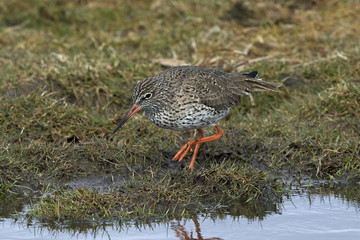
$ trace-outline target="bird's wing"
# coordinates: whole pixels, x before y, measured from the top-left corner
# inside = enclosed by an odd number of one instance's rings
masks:
[[[214,73],[201,77],[195,82],[197,93],[202,103],[210,107],[213,107],[219,110],[224,110],[229,108],[237,104],[240,100],[241,96],[245,95],[249,96],[252,102],[253,102],[251,93],[257,91],[279,91],[278,88],[282,85],[278,83],[270,83],[257,78],[257,72],[245,73],[233,73],[229,74],[223,73],[219,71],[215,71]]]

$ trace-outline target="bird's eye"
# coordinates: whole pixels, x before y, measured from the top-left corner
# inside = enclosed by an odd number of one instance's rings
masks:
[[[153,96],[152,95],[151,93],[147,93],[144,95],[144,99],[149,99]]]

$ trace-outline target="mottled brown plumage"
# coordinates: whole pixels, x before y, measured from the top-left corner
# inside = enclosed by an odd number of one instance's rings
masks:
[[[257,91],[277,91],[281,84],[275,83],[270,83],[257,78],[257,72],[245,73],[225,73],[215,69],[193,66],[181,66],[168,69],[153,77],[145,79],[137,84],[133,92],[133,99],[134,105],[121,121],[114,131],[115,132],[134,114],[139,110],[144,110],[146,115],[150,121],[160,127],[175,130],[185,130],[198,129],[199,135],[199,140],[191,140],[175,155],[174,160],[181,161],[190,149],[195,146],[193,158],[190,167],[192,170],[200,143],[219,139],[222,135],[222,130],[216,123],[228,113],[233,106],[237,104],[244,95],[248,96],[253,102],[251,93]],[[204,138],[202,128],[208,126],[215,126],[219,132],[213,136]]]

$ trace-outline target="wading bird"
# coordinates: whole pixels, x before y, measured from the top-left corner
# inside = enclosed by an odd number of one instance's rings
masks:
[[[182,161],[188,151],[195,147],[191,162],[189,167],[193,170],[196,157],[201,143],[220,139],[224,133],[217,123],[221,119],[227,115],[232,107],[236,105],[245,94],[253,103],[252,92],[261,91],[277,91],[281,84],[266,82],[257,77],[258,73],[255,71],[248,73],[227,73],[214,69],[195,66],[180,66],[168,69],[153,77],[147,78],[138,83],[134,88],[132,96],[134,104],[126,114],[115,129],[114,133],[132,116],[140,110],[144,110],[146,115],[150,121],[159,127],[174,130],[181,131],[197,129],[198,133],[198,140],[189,140],[177,153],[172,159],[176,161]],[[202,127],[214,126],[217,130],[216,134],[208,137],[204,137]]]

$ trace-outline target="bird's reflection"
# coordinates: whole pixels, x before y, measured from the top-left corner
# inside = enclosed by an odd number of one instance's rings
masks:
[[[196,234],[198,236],[194,237],[193,234],[193,232],[190,232],[190,234],[187,232],[183,225],[180,225],[174,226],[173,230],[175,231],[177,237],[181,240],[223,240],[222,238],[214,237],[210,238],[206,238],[206,239],[202,237],[199,223],[197,219],[196,218],[192,218],[193,222],[194,222]]]

